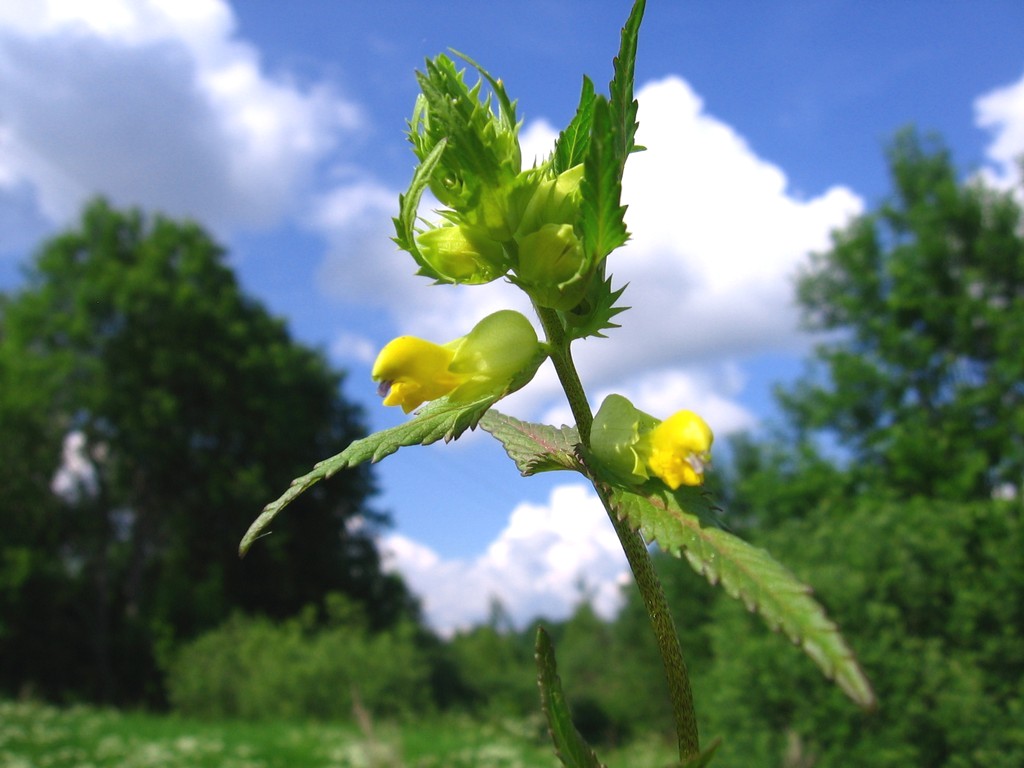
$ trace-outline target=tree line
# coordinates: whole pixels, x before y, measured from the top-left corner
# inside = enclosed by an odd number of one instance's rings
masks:
[[[339,395],[342,377],[239,289],[220,249],[196,225],[116,211],[100,200],[87,208],[79,228],[46,242],[29,265],[25,288],[0,300],[0,506],[6,529],[0,548],[0,689],[13,696],[27,685],[50,697],[163,701],[199,714],[343,717],[356,704],[395,717],[452,708],[499,716],[536,711],[531,629],[516,630],[496,606],[488,623],[442,641],[423,627],[414,601],[397,577],[382,573],[372,537],[388,519],[372,507],[373,478],[365,469],[341,475],[304,497],[276,532],[239,563],[233,549],[254,511],[309,465],[364,433],[361,413]],[[809,259],[795,284],[807,327],[819,340],[801,380],[777,392],[784,416],[771,434],[734,439],[731,463],[709,477],[726,525],[773,552],[811,586],[842,628],[877,690],[879,711],[860,714],[823,680],[812,663],[670,557],[656,560],[677,617],[706,737],[723,736],[723,766],[1016,766],[1024,763],[1024,357],[1024,218],[1017,197],[961,175],[941,141],[906,130],[888,146],[891,194],[833,235],[831,247]],[[549,623],[577,724],[594,742],[670,727],[657,656],[640,599],[631,592],[614,622],[601,621],[585,600],[569,620]],[[402,663],[375,666],[381,654]]]
[[[234,609],[285,619],[332,591],[354,596],[365,606],[374,627],[387,627],[416,608],[400,579],[382,572],[373,536],[388,518],[372,506],[373,478],[367,470],[351,470],[302,500],[290,522],[243,561],[236,556],[238,540],[258,509],[309,466],[365,434],[363,415],[341,395],[342,374],[329,366],[323,355],[292,340],[283,322],[242,291],[220,248],[199,225],[117,210],[101,199],[88,205],[77,227],[45,241],[27,266],[23,288],[0,299],[0,507],[4,530],[0,551],[0,688],[13,693],[26,686],[39,695],[126,703],[161,699],[160,657],[176,645],[218,625]]]

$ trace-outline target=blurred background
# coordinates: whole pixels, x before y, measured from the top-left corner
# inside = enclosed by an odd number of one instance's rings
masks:
[[[583,73],[606,85],[628,2],[263,2],[115,0],[85,4],[0,2],[0,686],[8,722],[40,720],[40,702],[113,706],[220,720],[349,723],[365,744],[401,741],[372,724],[402,722],[407,735],[433,718],[470,716],[473,723],[527,723],[478,740],[539,742],[531,642],[538,618],[551,628],[581,730],[621,750],[669,730],[658,660],[614,534],[588,486],[560,474],[523,479],[487,434],[400,452],[381,464],[341,474],[300,499],[241,562],[236,545],[257,511],[313,465],[359,437],[405,418],[380,406],[368,370],[379,347],[399,333],[449,341],[498,306],[521,306],[510,286],[432,287],[388,238],[415,160],[403,134],[424,58],[455,48],[503,79],[519,108],[524,159],[543,158],[575,109]],[[608,339],[580,343],[577,358],[594,404],[614,390],[659,417],[687,407],[703,414],[718,437],[710,482],[727,528],[768,549],[813,587],[859,656],[882,701],[878,714],[862,716],[796,651],[674,559],[658,555],[693,672],[704,733],[725,735],[723,765],[1022,765],[1024,757],[1024,540],[1020,521],[1024,455],[1024,227],[1020,212],[1024,147],[1024,10],[1018,2],[909,2],[650,3],[640,37],[636,80],[642,152],[630,159],[623,188],[632,240],[608,262],[629,310]],[[501,409],[533,421],[571,421],[550,368]],[[0,734],[0,756],[43,742],[17,729]],[[289,763],[345,765],[341,753]],[[125,743],[153,725],[126,724]]]

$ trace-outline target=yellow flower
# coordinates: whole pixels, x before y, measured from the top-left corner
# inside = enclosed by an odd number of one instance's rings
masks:
[[[649,470],[674,491],[682,485],[693,486],[702,485],[705,466],[709,463],[713,434],[706,422],[697,413],[683,409],[659,424],[646,435],[646,463]]]
[[[703,484],[704,467],[710,462],[710,450],[713,440],[712,431],[700,416],[689,410],[682,410],[662,422],[636,408],[629,400],[613,393],[605,398],[594,419],[591,449],[596,460],[608,471],[619,479],[630,483],[641,484],[655,476],[675,491],[682,485],[695,486]]]
[[[449,393],[462,382],[462,377],[452,373],[448,369],[455,352],[449,345],[441,346],[413,336],[401,336],[388,343],[381,351],[373,367],[371,375],[374,381],[379,381],[378,392],[386,406],[400,405],[407,414],[424,402],[433,400]]]
[[[439,345],[413,336],[404,336],[394,339],[381,350],[371,372],[372,380],[380,382],[378,392],[383,398],[384,405],[400,405],[407,414],[424,403],[447,395],[454,401],[469,402],[489,396],[501,396],[532,364],[534,371],[542,358],[535,329],[524,316],[512,310],[501,310],[484,318],[465,336],[443,345]]]

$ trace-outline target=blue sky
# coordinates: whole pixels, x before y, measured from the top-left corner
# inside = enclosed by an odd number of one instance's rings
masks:
[[[401,332],[447,341],[466,332],[486,312],[519,300],[506,286],[454,290],[429,286],[390,244],[390,221],[414,164],[403,133],[417,91],[413,73],[426,57],[453,48],[466,52],[502,79],[519,104],[525,158],[542,155],[574,110],[583,73],[606,85],[629,3],[624,0],[481,2],[339,2],[94,0],[90,2],[0,2],[0,289],[18,286],[18,265],[41,238],[73,222],[84,199],[101,192],[116,202],[198,219],[227,246],[244,287],[289,322],[297,339],[322,348],[349,373],[344,394],[363,405],[372,428],[388,427],[404,417],[379,405],[368,373],[376,349]],[[1014,157],[1024,152],[1024,9],[1019,0],[858,2],[672,2],[652,0],[641,33],[637,75],[643,154],[631,158],[624,189],[634,241],[611,258],[610,270],[629,286],[622,330],[579,346],[578,359],[593,398],[619,390],[656,415],[687,407],[702,411],[719,436],[761,425],[772,414],[771,386],[798,373],[810,341],[798,332],[790,279],[807,252],[827,246],[829,231],[874,205],[888,190],[882,148],[895,131],[910,123],[942,135],[965,173],[983,173],[995,183],[1012,183]],[[391,512],[397,525],[382,542],[391,562],[423,596],[428,615],[441,629],[483,618],[491,595],[502,597],[516,618],[567,612],[583,579],[606,613],[616,606],[623,567],[613,535],[594,498],[568,475],[523,479],[486,435],[473,435],[452,445],[403,450],[380,465],[378,506]],[[534,421],[569,419],[550,371],[502,408]]]

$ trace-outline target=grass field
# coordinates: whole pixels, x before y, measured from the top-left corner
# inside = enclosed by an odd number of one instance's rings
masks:
[[[539,722],[512,721],[498,724],[482,724],[467,719],[447,718],[401,726],[376,725],[371,739],[350,725],[228,722],[208,723],[168,716],[79,707],[57,708],[40,704],[0,701],[0,768],[443,768],[554,768],[561,764],[554,758]],[[600,755],[610,768],[668,765],[673,757],[671,746],[652,740]]]

